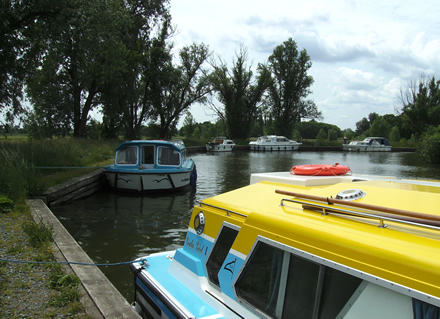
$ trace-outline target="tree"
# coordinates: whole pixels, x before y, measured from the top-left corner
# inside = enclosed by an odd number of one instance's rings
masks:
[[[399,130],[397,126],[393,126],[391,130],[389,135],[390,141],[395,142],[399,142],[400,140],[400,134]]]
[[[21,1],[1,1],[0,6],[0,103],[0,114],[3,113],[8,122],[12,122],[15,117],[20,116],[25,111],[22,104],[24,79],[30,69],[28,53],[29,49],[29,36],[39,31],[35,26],[43,22],[47,22],[56,19],[61,9],[62,3],[54,0],[42,1],[25,0]]]
[[[196,127],[196,123],[192,114],[188,112],[184,120],[182,128],[183,135],[187,137],[191,137]]]
[[[206,95],[212,91],[207,72],[203,67],[210,55],[209,48],[204,44],[194,44],[184,47],[179,51],[180,65],[174,65],[171,54],[165,54],[164,59],[155,64],[157,68],[152,65],[152,70],[155,76],[149,78],[149,86],[148,97],[153,109],[153,116],[158,120],[159,130],[159,138],[170,139],[172,130],[176,128],[181,115],[194,103],[204,103],[206,100]]]
[[[370,131],[370,135],[375,136],[380,136],[388,138],[392,127],[391,126],[382,116],[378,116],[374,121],[371,126]]]
[[[214,65],[215,70],[212,76],[212,81],[214,89],[217,93],[218,99],[223,105],[225,109],[214,108],[221,119],[225,121],[227,127],[228,135],[232,138],[241,139],[245,139],[249,137],[252,126],[256,119],[258,106],[268,85],[269,75],[266,67],[259,65],[257,69],[258,74],[255,78],[250,66],[247,66],[247,50],[242,47],[236,55],[236,59],[230,72],[225,63],[220,60],[220,65]]]
[[[156,77],[165,74],[170,60],[172,46],[167,43],[168,39],[172,36],[171,19],[168,9],[165,5],[168,0],[160,0],[155,2],[131,1],[126,2],[126,12],[130,22],[122,40],[127,51],[127,55],[124,68],[118,77],[113,77],[111,84],[105,87],[103,93],[103,118],[107,132],[115,132],[118,127],[123,128],[125,138],[129,140],[141,138],[142,127],[149,118],[153,116],[152,96],[158,92],[151,88]],[[151,124],[147,134],[159,134],[160,128]]]
[[[63,122],[56,125],[73,126],[73,136],[78,137],[84,137],[86,132],[86,126],[90,111],[98,105],[100,89],[108,84],[108,79],[113,79],[124,66],[126,51],[121,40],[126,21],[124,17],[125,13],[118,0],[109,1],[99,0],[91,2],[84,0],[74,0],[66,3],[58,19],[49,23],[43,23],[39,25],[41,32],[32,39],[33,48],[41,50],[39,65],[30,75],[27,82],[27,92],[37,114],[41,118],[53,115],[53,111],[57,114],[56,118]]]
[[[421,141],[418,151],[422,158],[424,158],[427,162],[436,163],[440,163],[440,126],[437,127],[431,126],[422,134]]]
[[[316,122],[315,120],[309,120],[311,121],[306,121],[302,122],[297,125],[300,135],[302,138],[311,139],[315,139],[318,134],[321,129],[326,135],[336,136],[336,138],[340,135],[340,131],[341,131],[339,127],[335,125],[320,122]],[[331,134],[330,131],[334,131]]]
[[[371,127],[371,124],[368,119],[364,117],[363,119],[357,122],[356,123],[356,134],[360,135],[364,133],[366,131]]]
[[[407,89],[400,92],[400,103],[402,107],[398,111],[402,117],[404,129],[408,129],[407,135],[414,134],[418,137],[430,126],[437,127],[440,123],[440,81],[436,81],[433,75],[431,79],[421,76],[418,82],[413,81],[409,84]]]
[[[307,96],[311,93],[310,87],[313,83],[313,77],[307,74],[312,65],[310,58],[305,49],[299,52],[295,41],[290,38],[281,45],[277,46],[274,50],[268,61],[268,65],[272,80],[269,85],[269,98],[268,100],[275,123],[276,134],[291,137],[293,126],[301,121],[301,119],[321,119],[322,115],[318,110],[314,102],[310,100],[305,100]]]

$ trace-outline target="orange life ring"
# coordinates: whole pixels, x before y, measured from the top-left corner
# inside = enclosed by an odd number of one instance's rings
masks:
[[[324,176],[330,176],[343,175],[351,173],[351,169],[347,166],[337,163],[333,165],[301,165],[293,166],[290,171],[290,174],[295,175],[301,175]]]

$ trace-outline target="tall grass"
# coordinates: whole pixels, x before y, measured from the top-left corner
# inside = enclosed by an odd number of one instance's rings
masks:
[[[92,166],[99,166],[113,157],[115,147],[121,142],[116,140],[102,141],[103,140],[69,139],[57,139],[55,140],[32,140],[16,141],[12,142],[4,141],[0,143],[0,195],[3,194],[14,200],[24,199],[28,196],[35,196],[43,193],[46,188],[51,186],[50,176],[57,172],[63,178],[77,174],[69,168]],[[49,168],[58,168],[63,167],[63,170],[46,169]]]
[[[31,162],[27,161],[22,155],[16,145],[12,145],[11,147],[2,147],[0,150],[0,175],[0,192],[15,201],[25,198],[29,193],[37,192],[44,187],[39,181],[39,174],[35,169]]]

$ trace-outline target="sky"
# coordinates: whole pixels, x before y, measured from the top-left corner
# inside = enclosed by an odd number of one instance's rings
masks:
[[[356,129],[356,122],[374,112],[380,115],[396,113],[396,108],[402,108],[399,99],[401,90],[407,89],[411,81],[418,81],[423,75],[440,79],[440,1],[425,0],[421,1],[355,0],[313,1],[283,0],[266,1],[258,0],[226,0],[220,1],[198,0],[171,0],[170,5],[173,24],[178,30],[172,40],[176,50],[194,42],[208,45],[213,54],[222,58],[230,69],[241,46],[248,50],[248,64],[255,68],[258,63],[266,63],[275,47],[292,37],[300,50],[305,49],[311,58],[312,66],[308,72],[314,79],[309,98],[313,100],[324,117],[323,122],[336,125],[341,129]],[[213,121],[217,119],[209,108],[194,104],[189,111],[197,122]]]

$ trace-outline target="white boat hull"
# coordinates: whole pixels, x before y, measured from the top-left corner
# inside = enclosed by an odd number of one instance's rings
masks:
[[[233,147],[236,145],[228,144],[218,144],[214,145],[206,144],[206,150],[209,152],[229,152],[233,150]]]
[[[343,150],[346,151],[366,152],[386,152],[391,151],[391,146],[382,146],[384,145],[378,146],[374,146],[354,145],[343,145]]]
[[[112,188],[120,190],[135,191],[141,192],[144,191],[167,190],[174,190],[186,187],[190,184],[192,171],[188,171],[173,173],[129,173],[105,171],[104,174],[108,185]]]
[[[300,145],[266,145],[250,144],[250,150],[255,151],[294,151],[299,149]]]

